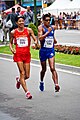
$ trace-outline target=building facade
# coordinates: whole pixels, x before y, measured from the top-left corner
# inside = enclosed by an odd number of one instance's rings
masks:
[[[11,7],[15,4],[15,1],[13,0],[0,0],[0,11],[6,10],[7,9]]]
[[[6,10],[7,9],[13,6],[18,3],[19,4],[24,7],[27,8],[25,7],[30,6],[32,10],[33,8],[34,10],[34,0],[0,0],[0,11]],[[54,0],[36,0],[36,4],[37,10],[41,9],[42,8],[42,4],[45,4],[46,2],[46,7],[50,5]]]

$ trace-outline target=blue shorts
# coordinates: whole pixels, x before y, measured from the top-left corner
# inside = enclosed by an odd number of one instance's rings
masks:
[[[39,57],[41,62],[46,61],[48,59],[53,57],[54,55],[55,57],[55,52],[54,48],[41,48],[39,52]]]

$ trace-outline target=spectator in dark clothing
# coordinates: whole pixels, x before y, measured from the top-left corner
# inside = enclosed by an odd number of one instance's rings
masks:
[[[34,16],[33,12],[30,8],[30,6],[27,6],[27,9],[25,13],[24,14],[25,22],[24,23],[25,27],[27,27],[29,23],[33,22],[34,24]]]
[[[12,8],[12,13],[8,14],[6,21],[6,22],[11,19],[13,25],[11,29],[10,27],[10,31],[11,31],[16,28],[17,28],[16,20],[17,16],[17,14],[15,12],[15,8]]]
[[[50,15],[50,25],[55,25],[54,15],[51,15],[51,13],[47,13]]]
[[[50,24],[52,25],[56,25],[55,24],[54,16],[52,14]]]
[[[20,11],[21,13],[21,7],[17,7],[17,11],[16,12],[17,16],[21,15]]]

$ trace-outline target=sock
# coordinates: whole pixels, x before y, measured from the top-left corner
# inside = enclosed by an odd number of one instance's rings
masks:
[[[30,93],[28,90],[25,94]]]
[[[55,84],[55,86],[58,86],[58,84]]]
[[[45,83],[42,81],[40,81],[40,83]]]

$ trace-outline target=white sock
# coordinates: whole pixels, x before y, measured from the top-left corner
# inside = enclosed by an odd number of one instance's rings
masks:
[[[29,92],[28,90],[25,94],[29,93]]]
[[[58,84],[55,84],[55,86],[58,86]]]
[[[45,83],[42,81],[40,81],[40,83]]]

